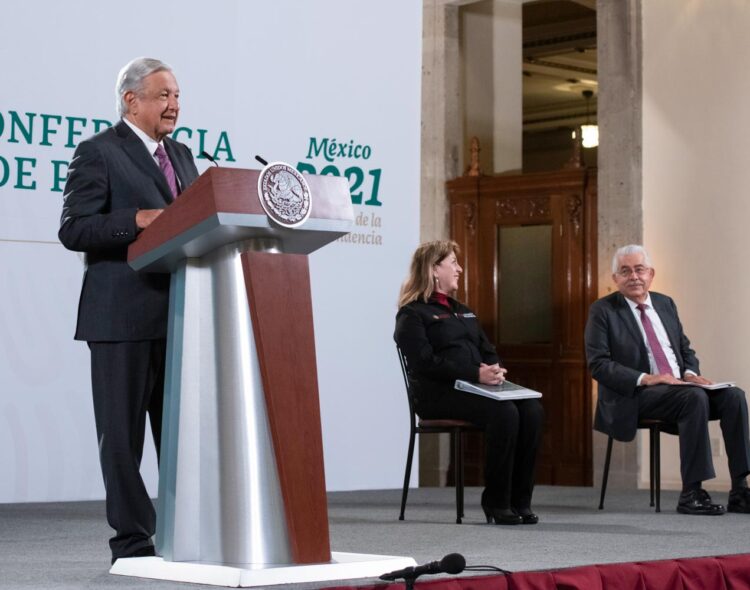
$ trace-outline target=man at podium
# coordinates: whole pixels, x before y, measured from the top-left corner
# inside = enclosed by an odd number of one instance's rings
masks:
[[[169,287],[169,275],[137,273],[126,264],[128,245],[199,175],[188,147],[166,137],[174,131],[179,113],[179,88],[170,67],[157,59],[138,58],[125,65],[117,77],[116,94],[120,122],[79,144],[71,162],[66,184],[59,239],[66,248],[85,253],[86,266],[79,305],[75,339],[87,341],[91,354],[92,391],[101,465],[105,485],[107,518],[116,535],[110,539],[113,563],[117,558],[154,555],[152,539],[155,529],[155,511],[139,472],[148,412],[155,444],[159,451],[165,364]]]

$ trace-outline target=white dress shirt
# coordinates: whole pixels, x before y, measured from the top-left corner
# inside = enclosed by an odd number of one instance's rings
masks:
[[[663,324],[660,318],[652,306],[650,294],[647,294],[647,299],[643,302],[646,307],[645,312],[653,327],[658,341],[662,348],[672,371],[673,376],[679,379],[682,378],[676,356]],[[638,303],[633,301],[626,297],[625,299],[630,307],[635,318],[648,353],[650,369],[650,374],[660,374],[658,369],[641,320],[641,312],[637,307]],[[640,385],[645,374],[641,374],[636,385]],[[696,374],[686,369],[685,374]]]
[[[163,148],[163,142],[158,142],[152,138],[142,130],[127,119],[124,116],[122,119],[142,141],[155,162],[161,169],[158,159],[155,155],[155,150],[161,145]],[[182,188],[180,180],[175,170],[175,179],[177,184],[178,190],[182,190]]]
[[[161,143],[152,138],[142,130],[123,116],[123,120],[143,142],[149,152],[156,163],[159,164],[158,160],[155,155],[156,150]]]

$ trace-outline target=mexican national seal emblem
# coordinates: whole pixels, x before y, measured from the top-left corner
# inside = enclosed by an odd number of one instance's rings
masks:
[[[292,166],[283,162],[271,162],[261,170],[258,180],[258,195],[263,208],[272,220],[285,227],[296,227],[304,223],[309,217],[311,210],[311,195],[309,187],[304,177]]]

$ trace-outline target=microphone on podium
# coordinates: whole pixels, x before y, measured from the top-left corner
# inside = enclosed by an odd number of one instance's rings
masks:
[[[220,167],[219,166],[215,159],[209,154],[205,151],[200,151],[200,156],[204,158],[209,160],[212,164],[218,167]]]
[[[386,581],[394,581],[402,578],[405,580],[413,582],[419,576],[425,574],[436,574],[440,573],[457,574],[462,572],[466,566],[465,558],[461,554],[455,553],[450,553],[438,561],[431,562],[424,565],[397,570],[381,575],[379,579]]]

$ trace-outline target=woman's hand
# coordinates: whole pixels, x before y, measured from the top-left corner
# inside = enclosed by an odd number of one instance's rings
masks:
[[[483,384],[492,385],[496,385],[503,382],[505,379],[506,369],[501,367],[497,364],[489,365],[481,363],[479,367],[479,382]]]

